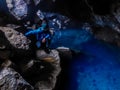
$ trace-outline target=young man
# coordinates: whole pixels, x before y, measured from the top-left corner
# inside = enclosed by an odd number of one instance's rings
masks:
[[[52,36],[52,35],[49,28],[48,23],[46,19],[43,19],[41,25],[41,26],[36,29],[29,30],[27,33],[24,34],[27,36],[32,35],[36,35],[37,42],[36,43],[37,48],[41,48],[45,50],[48,54],[50,51],[49,47]]]

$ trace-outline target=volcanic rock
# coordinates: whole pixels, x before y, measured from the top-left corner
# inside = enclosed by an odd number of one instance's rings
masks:
[[[51,72],[50,71],[50,76],[49,76],[47,81],[38,81],[38,83],[36,83],[35,87],[39,88],[39,90],[52,90],[55,86],[57,79],[57,77],[61,70],[60,65],[60,59],[58,51],[54,50],[50,50],[52,51],[48,54],[44,51],[42,50],[38,50],[36,53],[38,59],[45,61],[43,62],[48,62],[48,65],[49,63],[52,68],[53,68]],[[48,68],[50,68],[49,66]]]
[[[26,17],[27,13],[28,13],[28,9],[27,5],[24,0],[6,0],[7,6],[11,14],[17,18],[19,20],[20,20],[25,17]]]
[[[21,75],[15,71],[11,68],[3,68],[0,72],[0,89],[3,90],[34,90],[34,88],[21,77],[23,76],[19,76]]]
[[[30,40],[27,39],[22,33],[18,32],[11,28],[7,27],[0,27],[0,31],[4,32],[4,34],[5,36],[12,46],[18,49],[22,49],[27,50],[29,49]]]

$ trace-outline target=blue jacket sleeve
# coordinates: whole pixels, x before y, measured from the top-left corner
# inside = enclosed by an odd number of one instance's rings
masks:
[[[38,29],[28,31],[28,32],[24,34],[27,36],[33,34],[35,34],[43,32],[43,28],[42,30],[40,26]]]

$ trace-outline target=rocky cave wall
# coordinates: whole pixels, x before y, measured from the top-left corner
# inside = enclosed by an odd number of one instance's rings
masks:
[[[1,7],[0,8],[0,56],[1,63],[0,61],[1,66],[0,70],[0,86],[1,90],[14,90],[12,89],[18,90],[16,89],[23,90],[51,90],[55,87],[56,81],[57,83],[56,90],[63,84],[59,83],[60,82],[65,82],[59,79],[61,78],[68,77],[63,75],[68,68],[69,66],[65,67],[66,61],[65,63],[65,59],[69,62],[74,54],[68,48],[56,49],[52,50],[51,54],[47,54],[42,50],[36,49],[34,44],[35,42],[35,37],[32,37],[28,38],[24,36],[25,31],[26,33],[26,28],[34,26],[33,25],[35,20],[34,19],[34,15],[32,11],[34,11],[34,13],[39,9],[42,11],[49,21],[50,27],[54,29],[54,30],[58,30],[72,27],[73,28],[77,27],[78,28],[83,27],[81,28],[87,29],[90,31],[95,38],[115,45],[120,47],[120,25],[119,27],[120,21],[120,2],[117,0],[82,0],[76,0],[75,2],[68,0],[17,0],[19,1],[13,0],[2,0],[7,2],[7,4],[1,0],[0,3]],[[26,23],[28,23],[29,20],[31,22],[29,26],[25,27]],[[61,74],[59,76],[58,81],[56,79],[59,73]],[[21,7],[19,12],[19,7],[18,9],[17,6]],[[15,1],[15,4],[11,3]],[[64,73],[60,73],[61,70]],[[18,3],[21,1],[23,3]],[[17,10],[18,12],[14,12]],[[1,5],[3,4],[4,6]],[[61,64],[61,69],[60,67]]]

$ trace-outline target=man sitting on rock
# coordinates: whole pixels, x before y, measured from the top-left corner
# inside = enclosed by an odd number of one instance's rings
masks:
[[[39,49],[41,47],[43,49],[48,53],[50,52],[49,47],[50,42],[52,37],[52,33],[50,31],[47,20],[45,19],[43,19],[42,22],[41,26],[36,29],[29,30],[27,33],[24,34],[27,36],[35,34],[36,35],[37,43],[36,41],[36,45]]]

